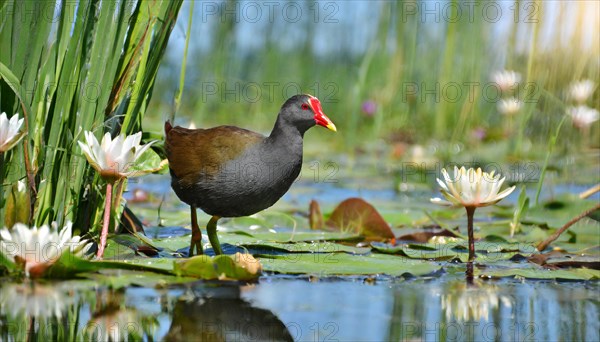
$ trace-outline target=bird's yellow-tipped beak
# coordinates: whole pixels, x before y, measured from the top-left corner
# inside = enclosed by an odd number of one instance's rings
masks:
[[[335,132],[337,132],[337,129],[334,123],[330,121],[329,121],[325,127]]]
[[[314,117],[316,124],[327,128],[335,132],[337,131],[337,129],[334,123],[324,114],[320,103],[318,99],[314,97],[311,97],[310,102],[310,104],[315,114]]]

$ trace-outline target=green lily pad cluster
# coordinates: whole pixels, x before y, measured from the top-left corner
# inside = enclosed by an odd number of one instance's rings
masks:
[[[226,221],[219,228],[219,236],[227,255],[184,258],[190,240],[184,229],[177,227],[175,236],[166,235],[168,228],[154,227],[147,230],[146,235],[116,235],[109,239],[104,261],[91,261],[66,252],[48,271],[46,277],[57,278],[83,277],[114,286],[133,284],[156,285],[194,281],[198,279],[255,281],[261,274],[309,275],[318,277],[363,276],[411,277],[438,276],[447,273],[464,272],[464,265],[468,260],[468,243],[461,225],[462,219],[454,214],[448,216],[444,210],[428,214],[433,222],[442,223],[446,229],[421,227],[404,224],[400,227],[390,226],[396,241],[373,241],[373,235],[368,240],[358,231],[315,230],[301,227],[303,220],[289,214],[274,212]],[[600,278],[600,249],[597,238],[600,234],[600,224],[592,218],[585,218],[577,223],[551,245],[552,251],[537,252],[535,245],[553,234],[569,218],[595,202],[566,195],[530,208],[520,220],[521,230],[511,236],[512,211],[507,208],[489,209],[475,224],[476,254],[475,275],[482,278],[503,278],[507,277],[541,279],[587,280]],[[392,211],[381,214],[384,220],[391,223],[397,215]],[[424,215],[406,214],[421,219]]]

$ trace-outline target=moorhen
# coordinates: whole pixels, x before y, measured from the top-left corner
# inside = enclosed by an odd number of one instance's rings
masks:
[[[198,254],[202,254],[201,234],[197,221],[196,207],[213,216],[207,224],[207,233],[215,254],[222,254],[216,231],[217,221],[222,217],[236,217],[252,215],[275,204],[288,190],[300,173],[303,155],[303,135],[310,128],[318,124],[336,132],[335,124],[323,113],[320,101],[312,95],[295,95],[288,99],[282,106],[271,134],[267,137],[251,131],[233,126],[220,126],[208,129],[189,129],[165,123],[166,149],[172,181],[171,185],[177,196],[191,207],[192,234],[189,255],[194,255],[194,248]]]

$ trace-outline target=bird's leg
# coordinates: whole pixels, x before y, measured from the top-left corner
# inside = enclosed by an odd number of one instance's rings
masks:
[[[212,246],[215,253],[215,255],[219,255],[223,254],[218,238],[216,230],[217,230],[217,221],[221,218],[218,216],[212,216],[207,225],[207,232],[209,240]]]
[[[192,229],[191,242],[189,252],[190,257],[194,255],[194,248],[196,249],[197,255],[203,255],[202,240],[202,236],[197,220],[197,214],[195,206],[190,206],[191,210],[191,219]]]

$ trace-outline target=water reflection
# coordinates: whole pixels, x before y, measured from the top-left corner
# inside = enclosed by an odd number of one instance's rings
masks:
[[[140,312],[134,307],[126,304],[124,290],[107,290],[105,291],[96,291],[94,308],[90,319],[85,325],[83,331],[86,340],[103,341],[119,341],[133,339],[138,339],[144,336],[153,336],[155,328],[158,324],[157,320],[150,315]]]
[[[188,341],[192,340],[207,341],[294,341],[286,327],[271,311],[254,307],[246,301],[240,299],[240,287],[229,287],[229,294],[223,295],[222,289],[220,296],[211,296],[195,295],[191,298],[183,296],[178,299],[172,313],[172,322],[165,340],[170,341]]]
[[[66,311],[74,302],[73,297],[69,296],[65,288],[60,285],[53,286],[49,285],[32,283],[9,284],[5,284],[0,287],[0,312],[12,318],[25,317],[34,317],[42,319],[62,318]]]
[[[0,286],[0,341],[45,340],[112,340],[223,341],[360,340],[394,341],[495,340],[511,341],[534,340],[599,340],[600,320],[599,282],[584,282],[518,281],[514,280],[486,281],[475,279],[471,285],[464,281],[464,274],[453,276],[447,274],[441,279],[380,279],[370,285],[357,278],[342,280],[324,280],[314,283],[298,278],[265,277],[255,286],[229,286],[201,283],[161,289],[131,287],[121,290],[100,289],[91,281],[12,284],[4,282]]]
[[[397,288],[394,292],[394,305],[389,334],[389,340],[411,340],[416,339],[425,341],[456,340],[498,340],[511,341],[534,340],[598,340],[600,325],[599,320],[598,284],[541,282],[519,283],[515,281],[480,281],[476,280],[471,284],[460,280],[445,282],[434,281],[420,288],[414,284]]]
[[[286,327],[271,311],[254,307],[248,302],[240,298],[240,291],[247,287],[203,284],[172,290],[137,289],[133,288],[117,290],[98,288],[84,281],[82,286],[72,286],[78,282],[52,283],[48,284],[31,282],[19,284],[6,283],[0,286],[0,341],[9,340],[19,341],[30,340],[74,340],[109,341],[146,340],[158,339],[172,341],[294,341]]]
[[[489,321],[489,313],[499,310],[499,304],[509,308],[513,305],[511,299],[503,295],[499,295],[500,289],[494,285],[483,284],[480,282],[465,283],[457,281],[451,284],[449,291],[441,296],[441,309],[445,314],[446,321],[461,321],[465,322],[472,321]]]
[[[73,296],[69,296],[68,289],[62,286],[54,286],[42,284],[27,283],[14,284],[6,283],[0,286],[0,341],[11,340],[15,341],[36,340],[47,340],[46,336],[52,335],[56,336],[58,330],[61,325],[60,321],[67,316],[68,310],[74,303]]]

